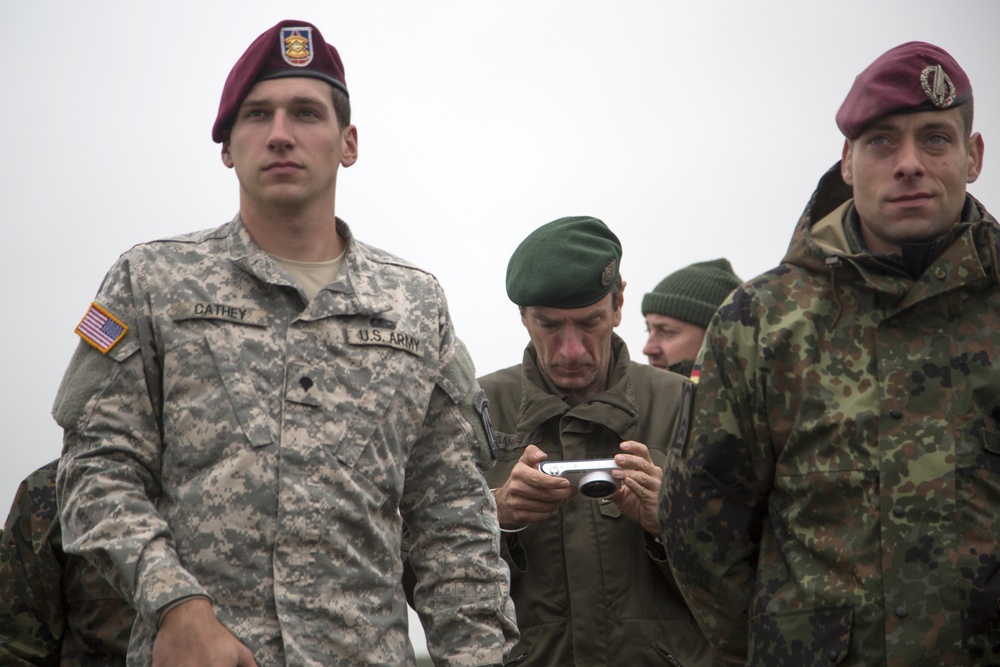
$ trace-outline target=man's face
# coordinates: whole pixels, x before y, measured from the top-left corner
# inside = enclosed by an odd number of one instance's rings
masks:
[[[357,159],[357,132],[352,124],[341,131],[334,111],[331,86],[321,80],[305,77],[287,77],[259,82],[252,87],[237,112],[230,135],[223,143],[222,158],[226,165],[235,169],[241,186],[241,202],[301,211],[315,204],[333,206],[338,167],[352,165]]]
[[[875,121],[857,139],[844,142],[842,173],[845,182],[853,187],[855,203],[861,222],[862,235],[870,250],[886,254],[899,253],[901,244],[929,241],[942,235],[958,221],[963,207],[967,184],[976,180],[982,167],[983,143],[978,132],[966,143],[961,112],[957,109],[891,115]]]
[[[611,339],[613,330],[621,321],[622,298],[619,297],[617,310],[612,310],[612,297],[610,293],[600,301],[588,307],[569,309],[531,306],[523,309],[522,318],[536,352],[540,368],[551,381],[579,402],[605,391],[611,358]]]
[[[660,314],[650,313],[645,318],[648,337],[643,352],[648,358],[651,366],[668,369],[670,365],[686,359],[695,359],[700,349],[706,330],[691,323]]]

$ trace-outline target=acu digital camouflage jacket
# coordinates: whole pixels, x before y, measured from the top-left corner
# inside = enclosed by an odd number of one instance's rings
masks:
[[[442,665],[478,665],[498,662],[517,638],[505,564],[500,560],[496,506],[474,461],[482,426],[469,418],[478,384],[466,349],[455,336],[443,292],[432,275],[353,239],[345,223],[337,226],[347,245],[341,276],[309,302],[287,273],[255,245],[239,218],[217,229],[137,246],[120,257],[100,288],[96,303],[129,329],[107,355],[82,341],[64,378],[53,412],[66,434],[58,480],[66,548],[92,559],[140,613],[129,650],[129,664],[147,661],[160,609],[187,595],[209,595],[221,622],[253,651],[260,665],[415,665],[401,583],[400,541],[404,520],[412,538],[410,557],[417,579],[416,604],[425,626],[430,654]]]
[[[897,667],[1000,664],[1000,303],[997,222],[969,195],[962,218],[939,254],[915,280],[883,259],[851,251],[843,222],[851,205],[837,165],[824,178],[801,219],[783,264],[740,287],[721,308],[707,331],[689,440],[669,454],[660,512],[669,558],[691,607],[710,638],[731,664],[773,667],[808,665],[886,665]]]

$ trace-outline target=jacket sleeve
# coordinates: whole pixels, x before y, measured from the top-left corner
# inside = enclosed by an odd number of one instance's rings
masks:
[[[85,556],[154,628],[158,610],[173,600],[207,593],[180,564],[168,525],[154,505],[160,488],[159,475],[162,451],[161,415],[157,398],[162,384],[147,332],[151,330],[151,317],[139,274],[125,254],[107,276],[94,302],[128,327],[123,337],[106,353],[81,340],[65,374],[53,408],[53,416],[64,431],[64,447],[57,478],[65,551]]]
[[[21,483],[16,494],[0,540],[0,665],[59,665],[65,617],[63,599],[61,592],[62,554],[57,540],[52,539],[53,527],[58,538],[58,524],[54,481],[55,467],[54,463],[34,473]]]
[[[431,656],[437,665],[479,665],[500,663],[519,638],[509,594],[509,573],[499,554],[499,529],[496,505],[476,462],[483,447],[481,425],[477,427],[469,407],[479,389],[473,374],[457,370],[472,364],[464,347],[452,336],[450,319],[444,309],[442,319],[441,379],[434,389],[419,440],[414,445],[406,472],[405,493],[400,507],[409,533],[409,561],[415,579],[413,594],[415,608],[424,627]]]
[[[690,608],[711,643],[727,664],[744,665],[747,652],[749,607],[753,590],[761,531],[766,505],[767,469],[773,470],[773,461],[768,462],[766,419],[758,419],[758,411],[766,410],[756,399],[756,387],[763,381],[755,371],[756,330],[748,295],[739,289],[710,324],[699,365],[700,375],[695,391],[690,433],[686,439],[674,442],[668,455],[660,508],[664,544],[679,585]]]

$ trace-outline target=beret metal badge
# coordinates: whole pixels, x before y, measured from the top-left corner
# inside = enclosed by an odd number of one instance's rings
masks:
[[[921,85],[924,92],[934,105],[942,109],[950,107],[955,100],[956,90],[952,81],[944,71],[941,65],[932,65],[923,69],[920,76]]]
[[[292,66],[301,67],[307,66],[313,58],[311,27],[291,27],[283,28],[280,32],[283,59]]]
[[[616,260],[612,259],[603,269],[601,275],[601,284],[606,287],[611,284],[615,276],[616,270]]]

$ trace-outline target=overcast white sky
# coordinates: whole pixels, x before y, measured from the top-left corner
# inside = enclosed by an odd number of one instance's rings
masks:
[[[221,90],[231,66],[255,37],[284,17],[312,21],[343,55],[360,142],[360,160],[339,177],[338,210],[359,238],[417,262],[437,275],[449,296],[454,321],[482,373],[518,362],[527,337],[503,288],[510,251],[536,226],[565,215],[592,215],[603,219],[624,242],[625,316],[619,330],[636,360],[645,361],[641,297],[669,272],[695,261],[726,256],[745,280],[777,264],[817,179],[839,158],[842,142],[833,117],[857,73],[886,49],[914,38],[935,43],[952,53],[968,72],[976,93],[976,126],[986,141],[985,171],[970,189],[996,215],[1000,208],[1000,114],[1000,3],[995,0],[846,0],[814,2],[540,0],[384,2],[233,0],[150,2],[11,0],[0,3],[3,158],[0,162],[0,216],[9,231],[0,249],[0,280],[6,287],[0,416],[6,432],[0,469],[0,514],[4,515],[20,479],[60,453],[61,434],[48,414],[55,390],[78,339],[72,332],[116,256],[137,242],[219,225],[237,212],[237,184],[209,137]]]

